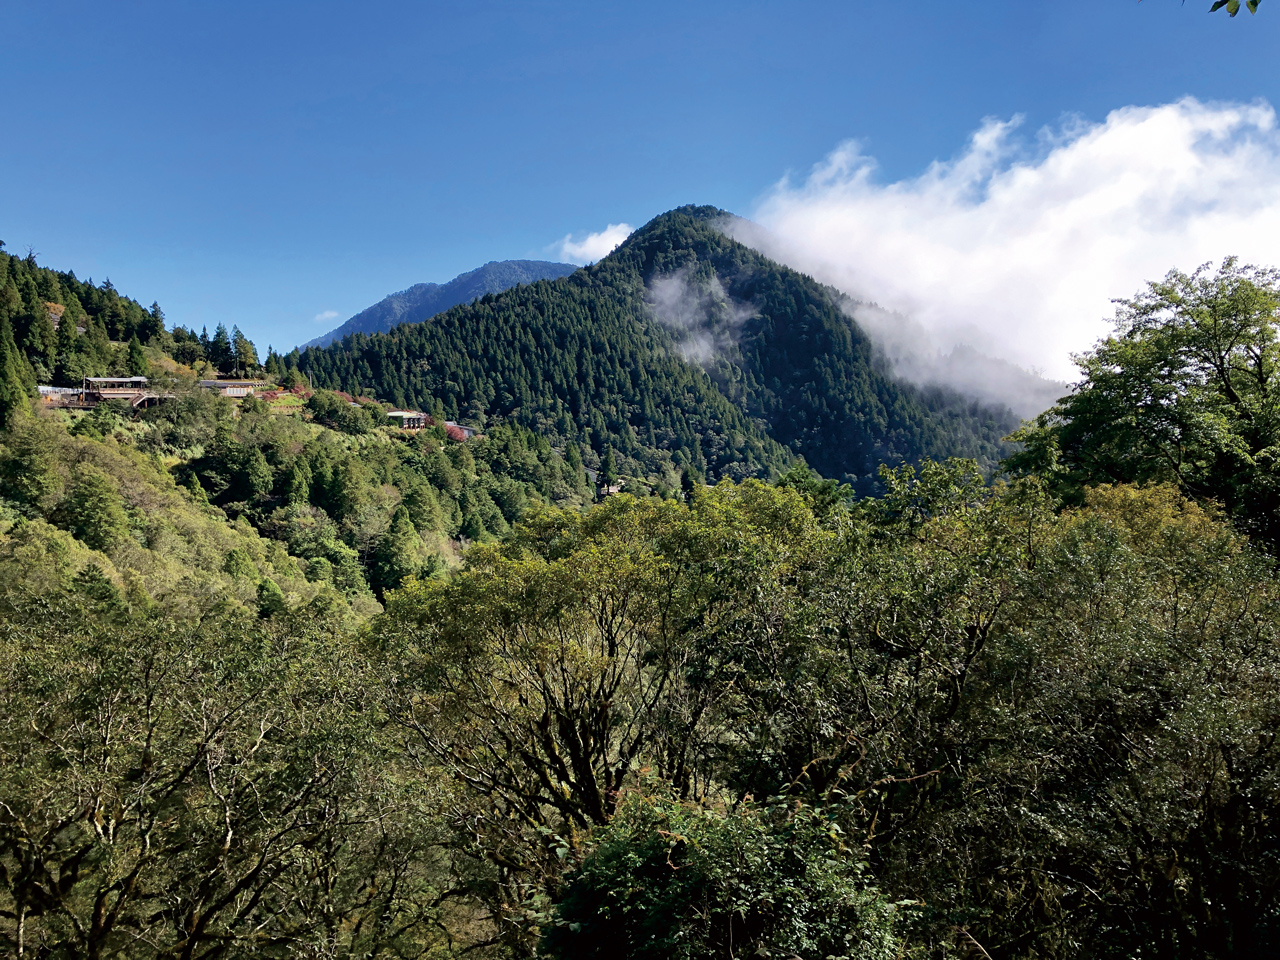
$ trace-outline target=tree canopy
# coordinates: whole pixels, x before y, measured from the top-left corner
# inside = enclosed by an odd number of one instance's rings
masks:
[[[1241,528],[1273,546],[1280,541],[1280,492],[1277,458],[1280,453],[1280,344],[1276,341],[1280,314],[1280,271],[1241,265],[1231,257],[1215,269],[1206,264],[1191,274],[1174,271],[1130,300],[1121,301],[1115,318],[1116,333],[1077,360],[1083,379],[1074,391],[1017,435],[1027,449],[1009,460],[1010,468],[1050,475],[1061,494],[1078,502],[1086,484],[1172,482],[1189,497],[1220,502]]]

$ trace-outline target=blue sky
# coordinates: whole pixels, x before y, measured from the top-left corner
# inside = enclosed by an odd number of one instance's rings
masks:
[[[1207,14],[1208,0],[1075,0],[1064,2],[809,2],[233,3],[70,2],[7,3],[0,24],[0,58],[8,83],[0,114],[0,235],[12,253],[34,247],[43,263],[102,280],[192,326],[236,323],[261,346],[290,347],[327,329],[390,292],[424,280],[442,281],[491,259],[560,257],[560,239],[645,220],[680,203],[710,203],[747,215],[771,208],[782,176],[798,183],[851,137],[876,165],[867,175],[882,186],[919,178],[932,162],[962,156],[985,118],[1023,117],[1020,152],[1052,149],[1035,131],[1103,121],[1117,108],[1168,104],[1190,95],[1202,102],[1279,102],[1280,1],[1268,0],[1255,17]]]

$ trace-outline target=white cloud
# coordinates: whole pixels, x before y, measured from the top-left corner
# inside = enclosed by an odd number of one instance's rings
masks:
[[[318,323],[327,323],[338,318],[340,315],[337,311],[327,310],[317,314],[313,319],[313,322]]]
[[[561,257],[568,262],[588,263],[597,261],[610,253],[634,231],[634,227],[625,223],[607,225],[603,231],[588,234],[585,238],[579,241],[574,240],[572,234],[566,235],[558,244]]]
[[[876,164],[851,141],[840,146],[799,185],[784,179],[762,200],[753,217],[764,229],[739,221],[728,228],[740,239],[851,294],[913,317],[944,348],[962,341],[1056,377],[1075,378],[1068,353],[1086,349],[1111,330],[1112,298],[1129,297],[1173,267],[1185,270],[1235,253],[1248,262],[1280,265],[1280,138],[1273,109],[1267,104],[1208,104],[1188,98],[1169,105],[1117,109],[1101,123],[1070,122],[1055,130],[1042,130],[1034,142],[1014,136],[1018,121],[985,121],[958,159],[933,165],[918,177],[884,185],[875,181]]]

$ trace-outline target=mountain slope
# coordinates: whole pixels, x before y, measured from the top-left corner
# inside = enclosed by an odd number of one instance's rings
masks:
[[[527,260],[492,261],[477,269],[461,274],[444,284],[421,283],[389,296],[354,316],[337,328],[304,344],[303,348],[325,346],[353,333],[372,333],[387,332],[398,324],[421,322],[438,313],[486,294],[498,293],[518,285],[566,276],[578,268],[574,264]]]
[[[709,479],[769,474],[800,454],[820,472],[872,490],[878,464],[963,454],[991,464],[1001,453],[1000,438],[1017,424],[1012,415],[940,389],[921,390],[896,380],[866,334],[842,312],[828,289],[724,236],[715,226],[727,214],[710,207],[684,207],[654,219],[601,262],[554,282],[539,282],[451,309],[428,322],[301,353],[299,364],[319,385],[371,392],[402,404],[438,409],[452,416],[509,418],[558,439],[581,441],[599,456],[611,445],[624,459],[623,471],[669,476],[686,465]]]

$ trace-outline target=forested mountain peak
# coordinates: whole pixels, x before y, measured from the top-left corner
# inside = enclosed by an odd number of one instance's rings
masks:
[[[482,421],[497,417],[532,427],[560,442],[578,441],[589,459],[614,448],[625,471],[676,482],[683,472],[706,478],[765,476],[783,469],[799,454],[824,475],[846,479],[865,491],[874,488],[878,466],[932,456],[967,455],[991,465],[1001,455],[1001,437],[1017,425],[1013,415],[942,389],[923,389],[898,381],[866,333],[842,310],[829,289],[727,237],[716,225],[730,214],[713,206],[685,206],[656,217],[601,261],[554,284],[534,283],[456,307],[426,324],[305,351],[298,361],[319,386],[374,393],[400,403]]]
[[[353,333],[373,333],[390,331],[396,324],[421,322],[446,309],[490,293],[497,293],[518,285],[565,276],[579,268],[575,264],[530,260],[491,261],[476,269],[459,275],[446,283],[418,283],[387,297],[357,314],[335,329],[304,344],[304,348],[325,346]]]

